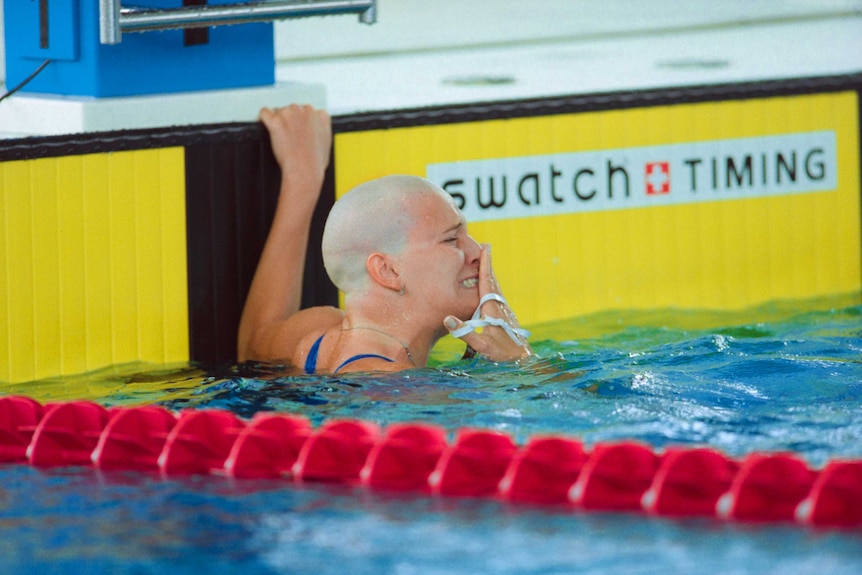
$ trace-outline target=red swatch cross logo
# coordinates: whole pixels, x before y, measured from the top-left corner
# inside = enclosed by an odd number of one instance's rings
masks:
[[[653,195],[668,194],[670,191],[670,162],[650,162],[645,165],[646,195]]]

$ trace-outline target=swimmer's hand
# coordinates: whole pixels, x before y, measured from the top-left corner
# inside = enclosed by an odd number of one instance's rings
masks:
[[[480,257],[479,274],[479,291],[482,302],[479,307],[477,324],[489,323],[483,327],[481,332],[471,329],[473,320],[466,322],[460,320],[454,316],[447,316],[443,322],[448,331],[468,344],[467,357],[471,349],[493,361],[515,361],[532,355],[532,351],[524,332],[521,328],[513,311],[504,298],[492,269],[489,245],[483,245]]]
[[[259,114],[259,118],[269,132],[273,154],[282,172],[283,185],[281,189],[308,190],[312,197],[303,199],[312,200],[311,208],[316,204],[329,160],[332,142],[331,121],[326,111],[314,109],[310,106],[294,105],[276,109],[263,108]],[[294,201],[302,199],[298,196]],[[305,197],[310,194],[300,194]]]

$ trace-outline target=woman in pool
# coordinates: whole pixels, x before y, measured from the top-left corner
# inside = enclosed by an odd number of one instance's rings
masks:
[[[331,124],[326,112],[296,105],[276,110],[263,109],[259,117],[269,131],[273,150],[283,175],[275,216],[243,310],[238,336],[239,360],[284,361],[311,374],[356,371],[395,371],[425,366],[432,347],[447,331],[467,342],[467,353],[477,352],[494,361],[512,361],[532,355],[531,349],[494,276],[488,246],[480,246],[467,233],[465,219],[448,194],[425,179],[409,176],[389,176],[357,186],[336,203],[327,219],[322,242],[324,264],[334,284],[345,294],[345,310],[325,306],[300,310],[302,276],[312,214],[318,200],[331,147]]]

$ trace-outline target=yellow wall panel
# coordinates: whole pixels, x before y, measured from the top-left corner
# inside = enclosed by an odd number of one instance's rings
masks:
[[[0,311],[0,349],[4,354],[4,361],[0,362],[0,376],[22,370],[33,370],[35,363],[35,350],[33,313],[34,307],[32,245],[32,199],[29,194],[12,194],[2,193],[0,197],[0,215],[2,244],[0,254]],[[29,189],[30,176],[29,166],[23,163],[12,163],[2,172],[3,189]]]
[[[86,266],[81,263],[81,254],[85,253],[85,239],[86,227],[74,222],[84,222],[87,206],[85,199],[85,176],[82,163],[67,161],[62,193],[56,197],[56,208],[58,216],[62,213],[63,223],[57,226],[57,253],[58,257],[57,282],[60,325],[59,335],[60,345],[59,349],[46,349],[39,342],[39,347],[43,372],[68,373],[81,363],[81,358],[88,359],[87,318],[86,306],[80,304],[85,300],[87,291]],[[53,354],[62,364],[53,370],[48,366],[49,354]],[[101,187],[97,182],[88,181],[95,190]],[[35,168],[39,168],[38,164],[30,163]]]
[[[162,320],[165,316],[163,289],[166,279],[163,273],[162,264],[166,250],[164,245],[162,229],[163,223],[160,216],[163,200],[157,186],[150,186],[150,190],[143,185],[141,175],[152,170],[156,174],[160,173],[159,158],[138,156],[135,159],[135,196],[137,203],[135,212],[137,216],[136,235],[136,245],[142,246],[149,242],[149,249],[139,249],[136,264],[136,276],[138,280],[138,313],[140,318],[138,330],[139,344],[142,354],[149,357],[162,356],[165,352]],[[184,249],[184,243],[172,248]]]
[[[35,189],[45,190],[42,195],[32,198],[31,206],[32,210],[33,265],[34,279],[32,286],[34,299],[33,320],[35,328],[34,341],[40,353],[47,352],[39,364],[55,372],[60,369],[60,352],[62,344],[60,338],[62,318],[60,313],[62,294],[61,288],[62,278],[57,277],[55,281],[43,281],[42,270],[55,270],[59,268],[58,248],[61,240],[59,215],[57,210],[58,188],[63,175],[53,165],[51,169],[39,170],[31,169],[31,177]]]
[[[4,225],[0,237],[0,380],[15,382],[86,371],[107,365],[135,361],[174,362],[188,359],[188,316],[185,235],[184,154],[181,148],[158,149],[0,163],[0,221]]]
[[[108,167],[108,189],[126,190],[123,194],[112,195],[105,204],[104,220],[107,226],[101,234],[101,238],[93,238],[93,246],[103,241],[110,246],[111,275],[103,278],[104,284],[102,289],[114,292],[125,289],[126,299],[108,299],[105,303],[111,305],[110,313],[105,316],[112,319],[111,324],[99,328],[98,334],[111,334],[111,347],[101,346],[119,356],[128,356],[136,353],[138,345],[138,325],[135,319],[138,315],[137,227],[137,199],[138,191],[135,187],[135,182],[138,176],[135,171],[134,156],[125,155],[120,158],[114,158]],[[128,330],[126,326],[134,326],[134,330]]]
[[[186,231],[185,222],[178,217],[165,219],[160,217],[160,239],[162,280],[158,287],[161,291],[162,303],[162,355],[168,361],[186,361],[189,357],[189,326]],[[181,185],[177,194],[177,171],[184,172],[184,165],[177,169],[173,157],[170,162],[161,155],[159,169],[161,197],[160,214],[186,214],[186,197]]]
[[[524,159],[547,158],[554,161],[600,151],[614,152],[630,174],[639,169],[631,150],[643,154],[692,149],[708,154],[697,168],[690,166],[690,180],[715,172],[712,196],[705,197],[703,181],[696,201],[589,210],[572,209],[540,215],[500,216],[470,223],[470,232],[480,241],[492,243],[495,268],[508,297],[517,303],[520,319],[529,324],[615,308],[684,307],[726,309],[743,307],[774,299],[802,298],[860,290],[860,166],[858,100],[854,92],[714,102],[345,133],[336,135],[336,195],[342,194],[361,182],[394,172],[433,177],[438,166],[449,168],[475,164],[478,171]],[[739,177],[719,162],[712,172],[708,157],[723,158],[728,145],[738,146],[742,159],[750,142],[769,142],[779,152],[789,154],[786,142],[808,142],[834,142],[834,158],[828,145],[824,156],[837,167],[836,183],[812,184],[806,189],[778,191],[777,158],[762,151],[751,153],[750,187],[762,190],[748,197],[722,198],[715,189],[735,190],[730,177]],[[801,174],[804,160],[800,154],[794,170]]]

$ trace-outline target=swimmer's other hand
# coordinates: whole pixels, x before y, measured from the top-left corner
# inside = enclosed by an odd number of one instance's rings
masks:
[[[451,334],[463,340],[467,345],[478,353],[493,361],[502,362],[519,360],[531,356],[532,351],[527,340],[521,333],[513,331],[515,337],[510,336],[510,331],[518,326],[511,326],[509,331],[495,324],[489,324],[483,327],[481,333],[477,331],[468,323],[460,320],[454,316],[447,316],[444,321],[444,325]]]
[[[479,291],[482,295],[472,319],[465,322],[454,316],[447,316],[444,321],[444,325],[452,335],[461,339],[476,352],[494,361],[514,361],[533,355],[527,338],[529,334],[520,328],[517,318],[504,297],[493,270],[490,245],[483,243],[479,266]],[[481,333],[475,330],[482,327]]]

